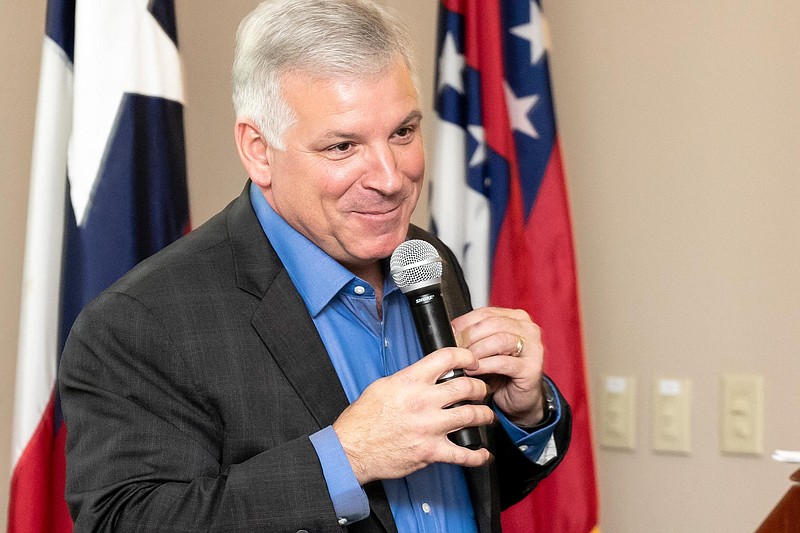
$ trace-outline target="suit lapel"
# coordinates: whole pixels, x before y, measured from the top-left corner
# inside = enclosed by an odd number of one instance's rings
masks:
[[[338,416],[349,404],[323,344],[301,298],[295,289],[286,271],[282,270],[267,291],[251,322],[269,351],[321,428],[332,424]]]
[[[272,356],[280,367],[321,428],[331,424],[349,404],[330,360],[303,301],[290,279],[279,258],[264,234],[250,203],[248,183],[239,198],[232,204],[228,218],[228,230],[234,257],[237,285],[262,300],[251,319],[251,323]]]
[[[242,194],[230,207],[228,222],[228,230],[233,252],[238,287],[262,299],[251,319],[251,324],[295,391],[321,429],[332,424],[349,403],[328,354],[303,301],[273,248],[264,234],[250,203],[248,182]],[[366,488],[372,511],[387,531],[396,532],[390,508],[382,487],[379,483],[370,485]]]

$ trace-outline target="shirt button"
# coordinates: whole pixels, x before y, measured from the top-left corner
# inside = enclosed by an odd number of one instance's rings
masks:
[[[389,346],[389,341],[388,339],[384,339],[384,347],[388,348]]]
[[[528,450],[528,446],[526,445],[522,445],[518,447],[521,452],[524,452]]]
[[[431,510],[431,509],[430,505],[426,502],[422,504],[422,510],[425,512],[423,513],[429,514]]]
[[[359,295],[363,295],[365,292],[365,288],[362,286],[356,286],[354,289],[355,294]]]
[[[338,524],[341,526],[345,526],[348,522],[349,521],[345,518],[343,517],[338,519]]]

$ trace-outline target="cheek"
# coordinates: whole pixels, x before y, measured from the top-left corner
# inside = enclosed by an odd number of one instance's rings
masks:
[[[421,144],[408,152],[400,163],[403,173],[408,176],[411,181],[416,182],[421,181],[424,175],[425,167],[425,162],[424,151]]]
[[[317,190],[323,202],[335,204],[341,202],[347,205],[363,196],[362,179],[365,175],[369,175],[370,168],[360,157],[353,157],[345,161],[340,161],[335,164],[321,166],[316,176]]]
[[[311,161],[303,160],[295,166],[295,172],[291,179],[284,185],[286,194],[296,196],[295,202],[316,206],[317,210],[320,205],[336,201],[349,187],[351,181],[347,172],[343,169],[326,165],[324,161]]]
[[[320,177],[317,182],[317,186],[315,189],[318,199],[323,205],[327,204],[331,206],[336,206],[345,197],[346,197],[354,182],[347,174],[341,174],[333,172]]]

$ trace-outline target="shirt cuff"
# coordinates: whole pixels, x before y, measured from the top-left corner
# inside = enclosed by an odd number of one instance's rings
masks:
[[[547,425],[536,428],[530,432],[514,424],[507,417],[497,406],[492,406],[502,426],[512,441],[529,460],[541,465],[545,464],[558,454],[555,444],[554,430],[561,417],[561,404],[558,397],[555,395],[546,408],[555,408],[555,415]],[[546,386],[551,390],[555,390],[548,378],[543,378]]]
[[[368,498],[357,480],[339,440],[331,425],[309,436],[319,458],[323,473],[338,521],[339,525],[345,526],[368,517],[370,512]]]

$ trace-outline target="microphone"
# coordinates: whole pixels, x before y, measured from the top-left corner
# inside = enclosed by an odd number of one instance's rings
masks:
[[[410,305],[416,329],[424,354],[428,354],[444,347],[456,347],[456,342],[441,292],[441,281],[443,270],[442,260],[434,246],[423,240],[413,239],[401,243],[392,254],[390,261],[390,272],[396,284],[407,298]],[[456,444],[471,449],[479,449],[482,445],[480,431],[477,427],[467,427],[448,434],[448,438]],[[462,369],[455,369],[447,372],[436,381],[439,383],[465,375]],[[454,404],[453,407],[471,403],[465,401]]]

